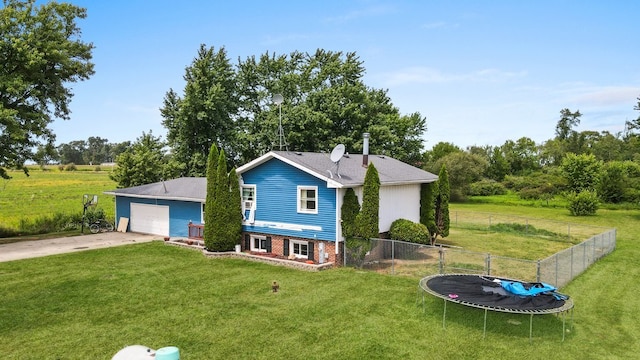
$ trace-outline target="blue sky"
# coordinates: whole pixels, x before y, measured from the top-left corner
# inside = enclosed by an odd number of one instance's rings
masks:
[[[59,144],[99,136],[113,142],[132,141],[149,131],[164,138],[166,134],[159,111],[165,94],[171,88],[182,95],[184,68],[192,63],[200,44],[226,49],[232,62],[268,52],[287,54],[293,51],[313,52],[317,49],[357,53],[366,68],[365,83],[370,87],[388,90],[389,97],[402,114],[420,112],[427,120],[425,150],[442,141],[451,142],[463,148],[472,145],[502,145],[505,141],[528,137],[539,144],[553,137],[561,108],[583,113],[579,130],[621,132],[626,120],[637,119],[640,113],[633,109],[640,94],[640,21],[640,1],[567,1],[559,0],[515,1],[511,0],[343,1],[263,1],[69,0],[87,9],[89,17],[79,22],[83,40],[94,43],[95,75],[87,81],[72,84],[74,95],[70,121],[57,120],[51,125]]]

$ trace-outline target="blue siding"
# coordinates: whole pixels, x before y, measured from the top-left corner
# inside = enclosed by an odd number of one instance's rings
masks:
[[[244,184],[256,184],[256,206],[255,219],[256,225],[247,224],[243,226],[243,231],[257,232],[278,235],[321,240],[336,241],[336,189],[328,188],[325,182],[277,159],[271,159],[263,164],[241,174]],[[318,186],[318,214],[305,214],[297,212],[297,186]],[[298,230],[286,229],[287,225],[300,226],[309,226],[320,227],[322,230],[306,229]],[[283,228],[257,225],[261,222],[270,222],[285,224]]]
[[[173,237],[188,237],[188,225],[189,221],[198,224],[201,222],[201,202],[191,202],[170,200],[154,199],[135,198],[116,196],[116,223],[122,217],[130,218],[130,204],[135,203],[159,205],[169,206],[169,235]]]

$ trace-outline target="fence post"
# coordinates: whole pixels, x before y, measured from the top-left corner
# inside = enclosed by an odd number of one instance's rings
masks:
[[[573,260],[574,249],[573,245],[570,249],[570,280],[573,279],[573,265],[574,261]]]
[[[391,241],[392,245],[392,275],[395,275],[395,240],[393,240]]]
[[[442,246],[440,246],[439,249],[439,273],[442,274],[444,273],[444,254]]]
[[[539,258],[537,261],[536,277],[536,281],[538,282],[541,282],[541,262]]]
[[[553,284],[557,287],[561,287],[558,284],[558,253],[556,253],[555,256],[555,284]]]
[[[491,275],[491,257],[490,253],[487,253],[486,262],[486,273],[487,275]]]

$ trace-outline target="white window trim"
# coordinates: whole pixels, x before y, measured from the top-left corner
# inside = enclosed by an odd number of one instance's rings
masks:
[[[252,235],[251,234],[250,243],[251,251],[258,252],[267,252],[267,249],[256,248],[255,245],[255,240],[260,240],[261,243],[263,241],[261,240],[266,240],[266,236]]]
[[[312,214],[317,214],[318,212],[319,202],[318,198],[319,196],[318,191],[318,187],[316,186],[306,186],[301,185],[297,186],[297,212],[299,213]],[[301,205],[301,192],[304,190],[314,190],[316,195],[315,202],[315,209],[310,209],[302,208]]]
[[[205,203],[201,203],[201,223],[204,224],[205,222]]]
[[[307,241],[298,240],[290,239],[289,248],[289,253],[294,255],[297,258],[302,259],[306,259],[308,258],[309,246],[309,242]],[[307,255],[303,255],[294,253],[294,244],[305,245],[307,245]]]
[[[242,211],[243,213],[247,210],[256,210],[257,192],[256,185],[242,185],[241,188],[242,207]],[[253,189],[253,194],[254,198],[252,201],[251,208],[247,209],[245,206],[245,201],[243,197],[244,194],[243,189],[245,188],[249,188]]]

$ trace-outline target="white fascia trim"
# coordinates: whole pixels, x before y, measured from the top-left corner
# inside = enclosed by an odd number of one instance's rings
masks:
[[[256,221],[252,224],[251,224],[243,220],[243,225],[248,226],[259,227],[284,230],[299,231],[309,230],[314,231],[322,231],[322,227],[318,226],[299,224],[284,223],[278,222],[260,221]]]
[[[176,197],[164,196],[144,195],[130,194],[126,194],[114,192],[107,191],[102,194],[117,196],[121,197],[138,198],[150,199],[159,200],[174,200],[178,201],[197,202],[202,203],[206,201],[206,199],[194,198]]]
[[[284,157],[272,152],[266,154],[238,168],[236,171],[239,174],[246,171],[251,169],[263,163],[272,158],[278,159],[279,160],[300,170],[309,174],[326,182],[328,188],[341,188],[344,186],[336,181],[326,176],[322,175]]]

